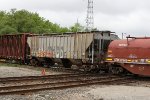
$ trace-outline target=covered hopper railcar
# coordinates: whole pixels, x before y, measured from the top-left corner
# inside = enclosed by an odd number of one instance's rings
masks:
[[[66,67],[70,67],[73,65],[75,65],[85,67],[87,68],[88,66],[88,69],[92,67],[100,67],[98,66],[104,64],[104,62],[107,50],[109,43],[113,40],[119,39],[118,36],[109,31],[100,31],[96,32],[87,32],[69,33],[53,35],[45,35],[28,37],[28,41],[27,39],[30,49],[30,54],[31,64],[35,65],[38,64],[48,65],[53,65],[56,63],[61,63]]]
[[[125,69],[134,74],[148,76],[150,76],[150,38],[148,37],[141,38],[133,37],[127,37],[127,39],[125,40],[115,40],[111,42],[109,46],[108,53],[106,60],[111,66],[111,71],[118,69],[118,73],[120,71],[122,71],[124,70],[120,69],[121,67]]]

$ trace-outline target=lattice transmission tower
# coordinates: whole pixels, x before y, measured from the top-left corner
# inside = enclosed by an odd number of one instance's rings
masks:
[[[93,14],[94,16],[93,7],[93,0],[88,0],[87,12],[86,23],[86,30],[88,31],[92,31],[92,30],[94,27],[94,19]]]

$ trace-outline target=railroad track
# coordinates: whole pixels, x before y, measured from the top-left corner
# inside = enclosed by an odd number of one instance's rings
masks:
[[[19,84],[15,84],[12,86],[6,86],[0,87],[0,95],[4,95],[17,94],[21,94],[37,92],[39,91],[50,90],[60,89],[69,88],[84,86],[96,84],[106,84],[118,81],[121,81],[126,80],[131,78],[132,77],[127,77],[111,76],[94,76],[86,75],[88,76],[84,75],[86,76],[80,75],[82,76],[78,75],[78,78],[74,79],[72,76],[68,77],[70,79],[65,80],[60,77],[60,80],[58,81],[55,80],[44,83],[39,83],[23,84],[25,85]],[[29,79],[29,83],[31,81],[30,77]],[[53,74],[52,76],[54,76]],[[43,75],[42,77],[44,77]],[[48,77],[47,75],[46,77]]]
[[[22,81],[20,82],[24,81],[28,81],[30,80],[33,81],[40,80],[44,80],[59,79],[64,78],[68,78],[72,77],[70,78],[81,77],[96,76],[100,76],[100,74],[59,74],[57,75],[51,75],[37,76],[30,76],[16,77],[10,77],[0,78],[0,82],[8,82],[6,83],[11,82],[15,82]],[[103,74],[101,75],[110,76],[107,74]]]
[[[38,76],[32,76],[18,77],[14,77],[0,78],[0,86],[13,86],[15,84],[19,84],[17,85],[23,84],[21,85],[28,84],[40,83],[43,82],[41,83],[51,82],[56,81],[54,82],[59,81],[57,82],[61,81],[74,80],[80,80],[88,78],[92,78],[93,79],[99,77],[97,78],[102,78],[110,75],[106,74],[60,74],[58,75],[54,75]]]

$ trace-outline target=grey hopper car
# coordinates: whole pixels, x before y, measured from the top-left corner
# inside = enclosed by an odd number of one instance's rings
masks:
[[[47,65],[54,65],[54,63],[61,63],[66,67],[70,67],[73,65],[79,65],[77,66],[86,65],[97,65],[101,64],[104,60],[105,54],[107,50],[107,48],[110,42],[113,40],[119,39],[118,36],[109,31],[99,31],[97,32],[87,32],[69,33],[64,34],[48,35],[34,36],[28,37],[28,39],[27,41],[29,45],[30,49],[30,55],[31,63],[36,63],[37,65],[37,61]]]

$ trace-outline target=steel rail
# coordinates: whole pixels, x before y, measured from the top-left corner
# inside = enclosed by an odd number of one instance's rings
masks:
[[[30,93],[46,90],[51,90],[60,89],[69,88],[83,86],[91,85],[96,84],[101,84],[108,83],[116,81],[122,81],[120,80],[131,79],[128,77],[129,78],[125,77],[124,78],[118,77],[106,77],[104,78],[91,79],[83,80],[77,80],[73,81],[59,82],[48,83],[42,84],[36,84],[28,85],[14,86],[4,87],[0,87],[0,95],[16,94],[19,94]],[[13,89],[18,89],[16,90],[11,90]],[[18,90],[19,89],[21,90]]]
[[[16,77],[12,77],[0,78],[0,82],[4,83],[5,82],[21,82],[31,80],[31,81],[38,80],[46,80],[55,79],[66,78],[73,77],[71,78],[78,77],[84,77],[93,76],[97,76],[101,77],[104,75],[98,74],[60,74],[56,75],[52,75],[38,76],[30,76]],[[110,75],[106,75],[104,76],[108,76]]]

